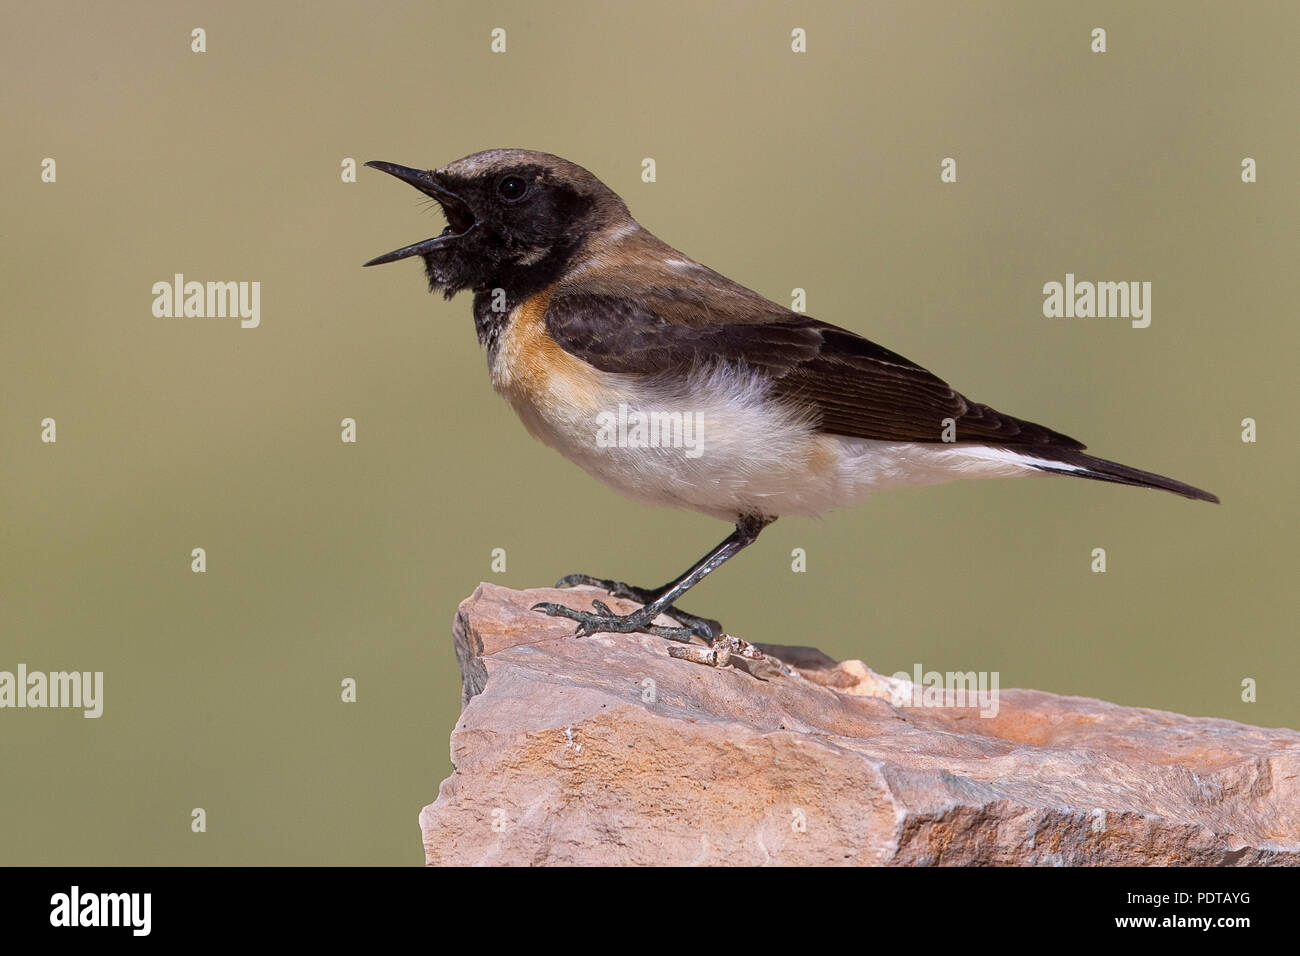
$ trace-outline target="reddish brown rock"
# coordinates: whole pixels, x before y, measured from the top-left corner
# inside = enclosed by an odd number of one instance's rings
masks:
[[[453,631],[464,682],[462,715],[450,739],[455,770],[420,817],[429,864],[843,864],[1218,865],[1300,864],[1300,734],[1026,690],[1001,690],[995,717],[981,717],[981,706],[896,706],[912,685],[874,674],[859,661],[837,663],[809,648],[765,646],[766,658],[745,657],[740,641],[731,667],[711,667],[669,656],[670,641],[641,634],[572,638],[572,623],[528,610],[536,601],[555,600],[586,607],[598,596],[622,613],[635,606],[590,589],[515,591],[484,583],[459,608]]]

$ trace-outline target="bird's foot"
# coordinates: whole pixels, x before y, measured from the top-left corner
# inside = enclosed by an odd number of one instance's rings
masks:
[[[618,581],[582,574],[570,574],[559,580],[555,586],[559,589],[585,585],[602,589],[614,596],[635,601],[643,605],[651,604],[657,597],[657,592]],[[710,645],[725,632],[719,621],[691,614],[671,605],[662,612],[680,622],[686,630],[700,637]]]
[[[554,617],[564,617],[578,622],[574,636],[583,637],[598,633],[646,633],[689,644],[694,635],[709,641],[711,636],[689,626],[675,628],[652,624],[653,618],[658,615],[647,613],[645,608],[628,615],[617,615],[607,605],[598,600],[593,600],[593,613],[550,602],[541,602],[532,606],[532,610],[538,610]]]

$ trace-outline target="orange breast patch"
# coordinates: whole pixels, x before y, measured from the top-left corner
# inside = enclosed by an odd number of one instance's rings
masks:
[[[522,413],[527,409],[546,418],[550,410],[564,414],[598,410],[609,396],[601,385],[599,371],[564,350],[548,333],[544,319],[554,288],[548,287],[528,298],[515,308],[501,337],[492,370],[493,385]]]

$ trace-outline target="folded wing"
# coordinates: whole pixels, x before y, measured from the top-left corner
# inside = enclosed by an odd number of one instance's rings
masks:
[[[1002,446],[1044,446],[1078,450],[1086,446],[1059,432],[998,412],[988,406],[970,401],[925,368],[852,332],[785,309],[726,279],[702,289],[690,285],[649,287],[633,297],[602,293],[557,291],[545,315],[548,332],[563,349],[604,371],[661,376],[685,376],[698,366],[721,362],[742,364],[771,380],[773,397],[813,411],[821,431],[848,437],[915,442],[974,442]]]

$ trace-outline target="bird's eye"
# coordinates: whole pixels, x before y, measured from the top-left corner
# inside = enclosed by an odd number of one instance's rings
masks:
[[[497,187],[499,196],[506,202],[516,202],[524,198],[528,190],[528,183],[522,177],[515,175],[510,175],[505,177],[499,182]]]

